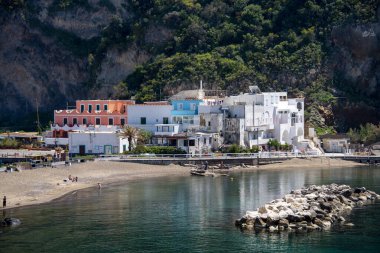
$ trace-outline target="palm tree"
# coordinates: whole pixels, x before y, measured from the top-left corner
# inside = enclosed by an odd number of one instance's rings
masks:
[[[138,129],[128,125],[124,127],[121,133],[121,136],[126,137],[128,139],[129,145],[129,151],[132,151],[133,145],[133,141],[137,139],[138,139],[139,135],[139,131]]]

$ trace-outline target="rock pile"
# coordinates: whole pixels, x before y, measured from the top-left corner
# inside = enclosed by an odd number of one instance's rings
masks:
[[[276,199],[254,211],[247,211],[245,215],[240,219],[236,220],[235,225],[243,229],[265,229],[271,232],[282,230],[292,231],[301,230],[329,230],[333,224],[340,224],[353,227],[353,223],[347,223],[344,217],[350,213],[353,208],[372,203],[377,199],[380,199],[380,195],[372,191],[367,190],[363,187],[359,188],[352,188],[347,185],[342,185],[332,184],[319,186],[313,185],[309,187],[291,191],[290,194],[285,195],[282,199]]]
[[[19,219],[15,218],[5,218],[2,220],[0,220],[0,227],[11,226],[16,226],[21,224],[21,221]]]

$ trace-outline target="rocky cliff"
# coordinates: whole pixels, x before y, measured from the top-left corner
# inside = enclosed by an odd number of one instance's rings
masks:
[[[307,96],[309,124],[318,127],[330,126],[344,130],[368,121],[375,122],[380,118],[380,47],[380,11],[373,15],[376,3],[355,5],[355,10],[345,13],[346,8],[336,1],[335,6],[317,6],[315,1],[275,1],[271,3],[264,1],[223,2],[218,0],[196,1],[77,0],[38,0],[34,1],[12,0],[0,0],[0,94],[0,128],[35,129],[36,111],[38,106],[44,126],[52,119],[53,109],[73,104],[76,99],[100,99],[136,96],[140,100],[158,99],[171,94],[181,88],[195,88],[201,77],[212,89],[225,89],[234,93],[253,84],[258,84],[264,90],[287,90],[294,95]],[[324,24],[330,20],[314,17],[332,14],[328,11],[335,8],[348,17],[352,12],[356,15],[352,21],[331,19],[334,25]]]

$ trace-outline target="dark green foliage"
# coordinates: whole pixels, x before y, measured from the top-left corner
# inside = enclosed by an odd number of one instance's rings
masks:
[[[231,146],[227,148],[224,152],[227,153],[246,153],[246,149],[245,148],[240,146],[236,144],[232,144]]]
[[[151,146],[137,145],[136,148],[129,152],[127,153],[136,154],[142,154],[146,153],[153,154],[185,154],[187,153],[183,150],[176,147],[168,146]]]
[[[334,60],[331,32],[334,27],[345,25],[367,24],[376,21],[376,12],[379,5],[377,0],[327,0],[236,0],[232,1],[212,0],[129,0],[121,5],[129,14],[124,19],[118,16],[117,7],[109,0],[101,0],[94,6],[87,0],[54,0],[50,6],[49,15],[53,16],[57,12],[65,12],[79,8],[90,11],[106,8],[115,14],[111,21],[102,31],[99,36],[89,40],[82,39],[70,32],[53,28],[37,19],[26,15],[27,20],[36,28],[53,38],[76,56],[88,61],[88,84],[95,85],[100,68],[107,51],[114,48],[125,50],[133,45],[152,54],[150,61],[140,66],[116,87],[117,97],[126,98],[135,95],[138,101],[145,101],[162,99],[181,88],[197,88],[200,79],[205,80],[205,89],[222,89],[234,94],[244,91],[250,85],[259,85],[262,91],[288,91],[290,96],[304,96],[306,100],[306,118],[308,125],[316,128],[323,132],[328,131],[339,123],[331,113],[336,103],[337,91],[343,91],[349,100],[355,103],[362,102],[379,110],[378,96],[367,96],[363,93],[358,94],[357,84],[347,82],[340,73],[336,73],[331,64]],[[146,33],[153,27],[162,27],[173,35],[159,45],[145,43]],[[7,10],[14,10],[25,6],[24,0],[0,0],[0,6]],[[29,2],[27,8],[32,12],[33,4]]]
[[[374,143],[380,141],[380,125],[376,125],[368,123],[364,125],[362,125],[357,129],[349,129],[348,134],[352,143],[357,143],[366,144],[366,145]]]
[[[0,8],[3,8],[9,11],[15,10],[21,8],[22,8],[26,5],[25,4],[24,0],[0,0]]]
[[[281,146],[280,142],[278,140],[274,139],[270,139],[267,144],[271,151],[275,150],[279,150]]]
[[[54,0],[54,1],[49,7],[49,13],[52,14],[53,14],[58,11],[66,11],[76,7],[81,7],[91,11],[92,7],[89,3],[88,0]]]
[[[6,138],[1,140],[0,141],[0,148],[19,148],[21,145],[18,141],[10,138]]]
[[[136,15],[135,21],[141,29],[152,23],[159,23],[174,30],[174,39],[167,42],[166,50],[157,55],[149,62],[139,67],[127,79],[129,92],[137,93],[137,98],[142,101],[159,99],[162,90],[172,90],[180,85],[195,88],[200,79],[205,80],[207,89],[225,89],[232,93],[240,92],[252,84],[258,84],[262,90],[287,90],[291,96],[300,95],[306,97],[307,109],[306,118],[310,125],[323,131],[336,123],[333,117],[327,113],[334,109],[335,99],[334,90],[338,84],[346,84],[336,77],[329,66],[331,46],[330,37],[333,27],[346,24],[364,24],[376,21],[376,11],[378,4],[375,0],[363,1],[354,0],[342,1],[302,0],[250,1],[246,0],[232,1],[211,0],[207,1],[184,0],[180,1],[169,0],[153,1],[138,1],[133,0],[129,2]],[[356,85],[352,84],[342,88],[346,90]]]

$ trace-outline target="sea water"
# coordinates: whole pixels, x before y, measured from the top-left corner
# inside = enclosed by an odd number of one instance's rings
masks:
[[[353,222],[355,227],[336,227],[329,231],[316,231],[300,233],[274,233],[247,231],[241,231],[234,226],[234,221],[244,215],[247,210],[254,210],[268,201],[281,197],[293,189],[314,184],[318,185],[334,183],[365,187],[380,193],[380,167],[356,167],[354,168],[261,170],[253,172],[230,173],[229,177],[196,177],[192,176],[153,178],[107,186],[101,189],[91,188],[71,193],[60,200],[45,204],[8,210],[6,215],[21,219],[22,224],[16,227],[0,229],[0,252],[137,252],[380,252],[380,200],[375,204],[355,209],[348,218],[349,222]]]

